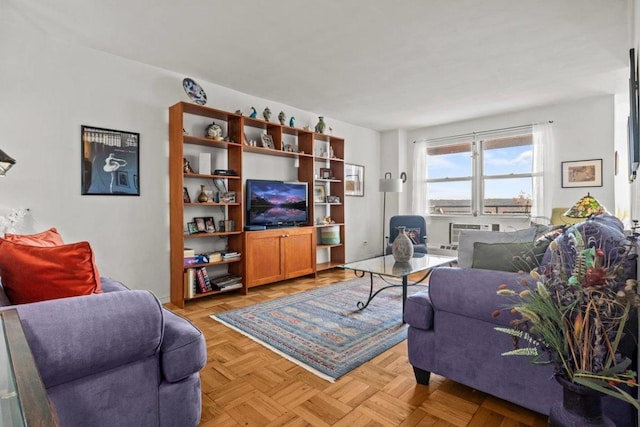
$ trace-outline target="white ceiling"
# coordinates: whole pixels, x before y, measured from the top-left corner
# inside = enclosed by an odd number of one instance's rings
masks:
[[[2,0],[35,25],[55,37],[121,56],[254,95],[365,127],[380,130],[423,127],[597,95],[625,92],[630,39],[629,18],[631,7],[628,0],[407,0],[398,1],[344,0],[337,1],[279,0],[212,1],[207,0]]]

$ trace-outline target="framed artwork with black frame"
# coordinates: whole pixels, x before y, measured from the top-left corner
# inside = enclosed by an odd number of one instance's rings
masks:
[[[198,233],[199,232],[206,232],[206,228],[205,217],[195,217],[194,216],[193,221],[196,225]]]
[[[140,134],[133,132],[94,127],[81,125],[81,195],[127,195],[140,196],[139,175],[139,152]]]
[[[188,223],[187,224],[187,229],[189,234],[195,234],[199,232],[198,229],[198,228],[195,222],[190,222]]]
[[[345,179],[345,196],[355,196],[364,197],[364,166],[360,165],[352,164],[345,163],[344,173]]]
[[[330,168],[320,168],[320,178],[323,179],[328,180],[332,178],[332,172]]]
[[[591,160],[570,161],[562,162],[562,188],[591,187],[603,187],[602,174],[602,159],[589,159]]]

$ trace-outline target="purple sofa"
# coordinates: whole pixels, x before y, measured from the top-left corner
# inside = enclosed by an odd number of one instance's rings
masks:
[[[101,278],[104,293],[11,306],[0,286],[0,305],[17,309],[30,347],[48,395],[62,427],[71,426],[167,426],[195,426],[200,422],[201,408],[201,388],[199,371],[206,364],[206,346],[202,333],[188,321],[163,308],[154,295],[146,291],[129,290],[123,284],[108,278]]]
[[[408,355],[418,383],[428,385],[430,374],[434,373],[505,400],[543,414],[548,414],[551,406],[562,401],[562,389],[553,377],[554,370],[552,365],[540,366],[531,364],[529,357],[505,357],[500,354],[512,348],[512,337],[494,330],[495,326],[508,326],[514,315],[504,311],[496,318],[492,317],[492,312],[505,306],[505,298],[496,294],[497,288],[501,283],[517,290],[519,280],[530,276],[511,272],[466,268],[438,268],[430,275],[429,288],[408,298],[404,317],[408,325]],[[600,235],[612,243],[624,239],[621,223],[614,216],[602,219],[590,220],[575,227],[589,227],[587,231]],[[617,426],[635,426],[636,415],[633,406],[614,398],[604,397],[603,404],[606,414],[615,421]],[[562,244],[563,235],[557,241]]]

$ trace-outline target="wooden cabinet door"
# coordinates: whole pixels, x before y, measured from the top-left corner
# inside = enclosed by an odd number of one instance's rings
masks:
[[[311,274],[315,272],[316,246],[314,239],[315,235],[313,228],[307,227],[308,228],[287,229],[285,233],[286,237],[283,238],[284,244],[285,278],[291,278]]]
[[[280,230],[268,231],[249,232],[245,233],[246,238],[245,251],[245,278],[247,287],[252,287],[285,279],[285,274],[283,254],[283,248],[285,231]]]

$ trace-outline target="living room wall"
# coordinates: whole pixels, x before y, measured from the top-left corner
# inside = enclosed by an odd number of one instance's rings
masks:
[[[406,154],[404,163],[392,164],[386,167],[401,171],[406,170],[409,174],[409,179],[404,191],[399,196],[397,208],[399,212],[411,212],[411,164],[413,141],[423,139],[481,131],[551,120],[553,121],[554,146],[556,181],[545,185],[545,191],[550,191],[552,195],[552,207],[568,206],[576,201],[588,191],[610,209],[615,210],[614,172],[615,100],[614,95],[604,95],[566,103],[546,106],[495,116],[408,131],[404,140],[397,141]],[[567,161],[603,158],[603,186],[590,188],[561,188],[560,174],[561,162]],[[429,240],[433,243],[448,243],[449,223],[455,219],[447,216],[433,216],[428,218]],[[497,223],[495,217],[455,217],[456,222],[487,223]],[[502,219],[501,223],[507,228],[521,228],[528,225],[528,221],[508,219]],[[389,132],[383,134],[383,144],[389,144]],[[624,166],[624,156],[619,163]],[[549,210],[546,216],[551,216]]]
[[[182,87],[183,74],[176,70],[164,70],[52,38],[2,3],[0,7],[0,110],[1,148],[17,160],[17,164],[0,183],[0,215],[4,215],[12,208],[30,208],[30,216],[21,231],[32,232],[56,226],[67,243],[87,239],[94,250],[101,274],[115,278],[136,289],[150,289],[163,301],[168,301],[169,291],[168,117],[168,106],[187,99]],[[141,196],[80,196],[81,124],[140,133],[140,176]],[[358,260],[375,254],[375,248],[362,242],[379,240],[380,209],[381,199],[377,190],[380,136],[378,132],[325,117],[335,134],[346,139],[346,161],[365,166],[365,198],[349,197],[345,200],[348,236],[347,242],[347,260]],[[296,117],[298,126],[315,125],[321,112],[310,112],[222,87],[191,75],[207,92],[209,106],[230,111],[240,109],[247,114],[252,105],[260,112],[267,106],[276,114],[281,110]],[[244,171],[248,177],[282,177],[282,165],[278,160],[267,158],[256,159],[247,157]],[[245,66],[259,66],[247,59]],[[369,213],[363,222],[363,212]]]

